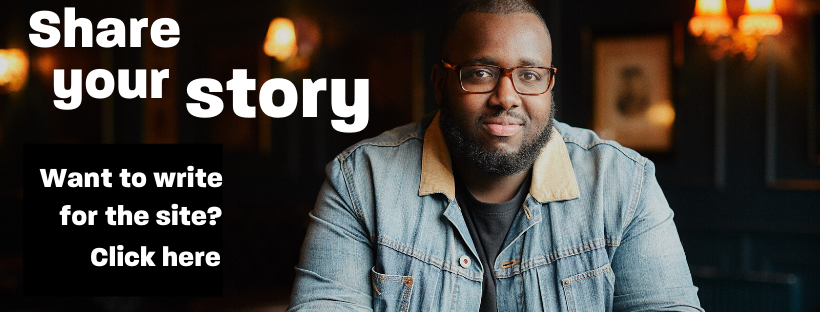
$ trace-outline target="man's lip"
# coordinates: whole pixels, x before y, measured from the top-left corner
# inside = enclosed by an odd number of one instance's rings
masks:
[[[484,129],[488,131],[490,135],[501,137],[508,137],[513,135],[518,132],[522,125],[523,121],[517,118],[509,116],[495,116],[485,118],[482,122]]]
[[[506,137],[514,135],[521,128],[521,124],[512,124],[490,123],[484,123],[484,127],[492,136]]]
[[[524,122],[517,118],[506,116],[499,116],[495,117],[489,117],[485,118],[482,122],[484,124],[488,124],[511,125],[518,125],[520,126]]]

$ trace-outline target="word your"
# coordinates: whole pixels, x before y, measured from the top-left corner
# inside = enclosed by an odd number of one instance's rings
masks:
[[[140,246],[140,253],[133,251],[124,252],[123,244],[116,246],[110,246],[107,251],[105,248],[96,248],[91,251],[91,261],[94,266],[101,267],[106,265],[111,266],[127,266],[131,267],[138,266],[155,266],[152,258],[155,252],[149,252],[146,246]],[[170,251],[167,246],[163,246],[162,263],[163,266],[202,266],[203,261],[205,265],[213,267],[219,265],[220,261],[220,253],[213,251],[205,253],[201,251],[193,252],[183,251],[178,254],[174,251]]]
[[[355,79],[354,104],[347,105],[345,99],[345,79],[331,79],[332,90],[331,95],[331,107],[336,116],[344,118],[355,116],[352,124],[347,124],[344,119],[330,121],[336,131],[347,133],[354,133],[363,130],[368,122],[368,112],[369,92],[368,79]],[[293,83],[286,79],[275,78],[266,81],[262,86],[259,92],[259,105],[263,113],[274,118],[281,118],[289,116],[295,111],[298,100],[298,92]],[[207,78],[200,78],[190,82],[187,87],[187,93],[194,100],[203,102],[209,106],[205,109],[200,102],[187,103],[188,112],[198,118],[210,118],[219,115],[224,107],[223,101],[217,96],[203,92],[202,88],[206,88],[210,92],[222,92],[222,86],[219,81]],[[256,89],[256,79],[247,79],[247,70],[241,69],[233,69],[233,78],[226,83],[226,89],[233,92],[233,110],[237,116],[245,118],[256,118],[256,108],[248,103],[247,92]],[[314,81],[303,79],[303,117],[317,117],[317,96],[319,91],[325,91],[328,86],[325,78]],[[282,91],[284,95],[284,102],[280,105],[274,104],[272,98],[275,91]]]
[[[135,69],[135,88],[130,90],[129,83],[130,70],[118,70],[118,75],[119,85],[115,80],[111,72],[105,69],[95,69],[87,74],[85,81],[86,91],[91,97],[98,99],[102,99],[110,97],[113,93],[116,86],[120,96],[125,99],[142,98],[147,98],[147,74],[145,69]],[[61,110],[72,110],[78,108],[82,102],[82,92],[83,88],[82,77],[82,70],[78,69],[74,69],[70,70],[70,75],[71,83],[70,87],[66,87],[65,78],[65,70],[61,69],[54,69],[54,91],[56,96],[63,100],[53,100],[55,107]],[[151,98],[162,98],[162,80],[169,78],[169,69],[151,70]],[[103,84],[102,89],[98,89],[96,81],[102,78]]]

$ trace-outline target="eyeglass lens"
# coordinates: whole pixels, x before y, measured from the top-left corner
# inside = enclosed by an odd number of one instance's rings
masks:
[[[462,87],[469,92],[488,92],[494,89],[500,78],[501,74],[501,70],[497,67],[485,66],[464,66],[460,68],[460,76]],[[549,86],[552,73],[548,69],[540,68],[515,68],[511,74],[513,83],[517,92],[525,94],[538,94],[546,92]]]

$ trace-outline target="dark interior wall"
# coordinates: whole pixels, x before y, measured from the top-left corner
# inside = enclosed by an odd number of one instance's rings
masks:
[[[811,294],[820,293],[820,244],[820,164],[817,159],[817,51],[814,46],[817,33],[812,18],[816,4],[808,1],[777,1],[784,19],[784,33],[763,42],[754,60],[748,61],[739,56],[716,61],[709,58],[707,49],[688,33],[683,36],[683,64],[673,66],[673,100],[676,112],[672,152],[646,155],[657,164],[657,176],[671,206],[677,214],[675,218],[691,268],[708,267],[724,271],[753,271],[794,274],[801,279],[803,288],[802,311],[814,311],[820,308],[820,300]],[[557,17],[561,35],[556,44],[556,63],[561,73],[556,92],[560,120],[586,128],[592,125],[593,92],[592,42],[600,38],[639,36],[649,34],[665,34],[671,37],[682,31],[694,9],[695,1],[554,1],[541,4],[547,16]],[[729,0],[729,9],[736,19],[742,6]],[[561,14],[550,14],[551,8],[557,8]]]
[[[672,66],[672,97],[676,112],[672,151],[647,155],[656,163],[658,178],[672,208],[691,267],[731,271],[755,271],[796,274],[802,281],[802,311],[820,310],[820,300],[811,294],[820,293],[820,190],[817,139],[817,53],[812,46],[817,32],[812,21],[816,4],[811,1],[784,1],[785,32],[760,46],[758,57],[751,61],[736,57],[713,62],[704,47],[684,31],[696,1],[657,1],[535,0],[552,31],[555,66],[560,69],[555,91],[559,120],[584,128],[592,125],[594,89],[593,45],[596,39],[656,34],[682,37],[683,63]],[[237,118],[228,105],[219,117],[206,121],[192,116],[181,105],[190,99],[180,90],[174,108],[178,143],[221,143],[224,147],[224,282],[226,295],[269,294],[277,300],[286,300],[307,223],[306,218],[324,177],[324,165],[348,145],[415,119],[415,104],[430,112],[436,107],[428,77],[430,68],[439,61],[437,47],[446,4],[435,1],[178,1],[173,16],[181,26],[181,40],[176,50],[176,89],[185,90],[187,82],[201,77],[229,81],[233,69],[248,69],[249,78],[282,77],[298,83],[302,78],[348,78],[347,99],[352,102],[352,78],[371,78],[371,106],[369,127],[357,134],[342,134],[332,129],[329,93],[320,94],[319,118],[301,118],[301,104],[293,116],[263,124],[260,120]],[[0,281],[19,280],[22,257],[22,143],[99,143],[113,130],[113,143],[149,143],[150,114],[143,101],[114,97],[113,127],[103,128],[103,102],[86,96],[77,112],[58,112],[51,103],[53,93],[50,79],[33,70],[23,95],[0,95],[0,244]],[[146,16],[146,2],[38,1],[12,1],[0,13],[0,48],[21,43],[27,47],[33,60],[44,52],[26,43],[27,19],[34,11],[46,9],[60,13],[65,6],[77,6],[78,15],[96,21],[107,16],[124,19]],[[305,72],[288,72],[258,52],[271,18],[300,15],[312,18],[322,30],[322,45]],[[145,68],[145,48],[48,48],[68,68]],[[197,299],[182,298],[157,301],[172,310],[193,309],[186,303]],[[20,287],[0,282],[0,300],[19,294]],[[735,17],[743,7],[728,1]],[[229,93],[221,95],[226,104],[231,102]]]

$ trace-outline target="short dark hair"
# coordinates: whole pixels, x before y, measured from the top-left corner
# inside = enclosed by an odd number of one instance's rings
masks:
[[[440,44],[440,57],[444,58],[448,48],[447,43],[454,32],[460,19],[467,13],[482,13],[499,14],[522,13],[528,13],[536,15],[543,25],[547,33],[548,40],[551,40],[549,32],[545,21],[539,11],[535,8],[526,0],[468,0],[455,7],[450,13],[445,21]]]

